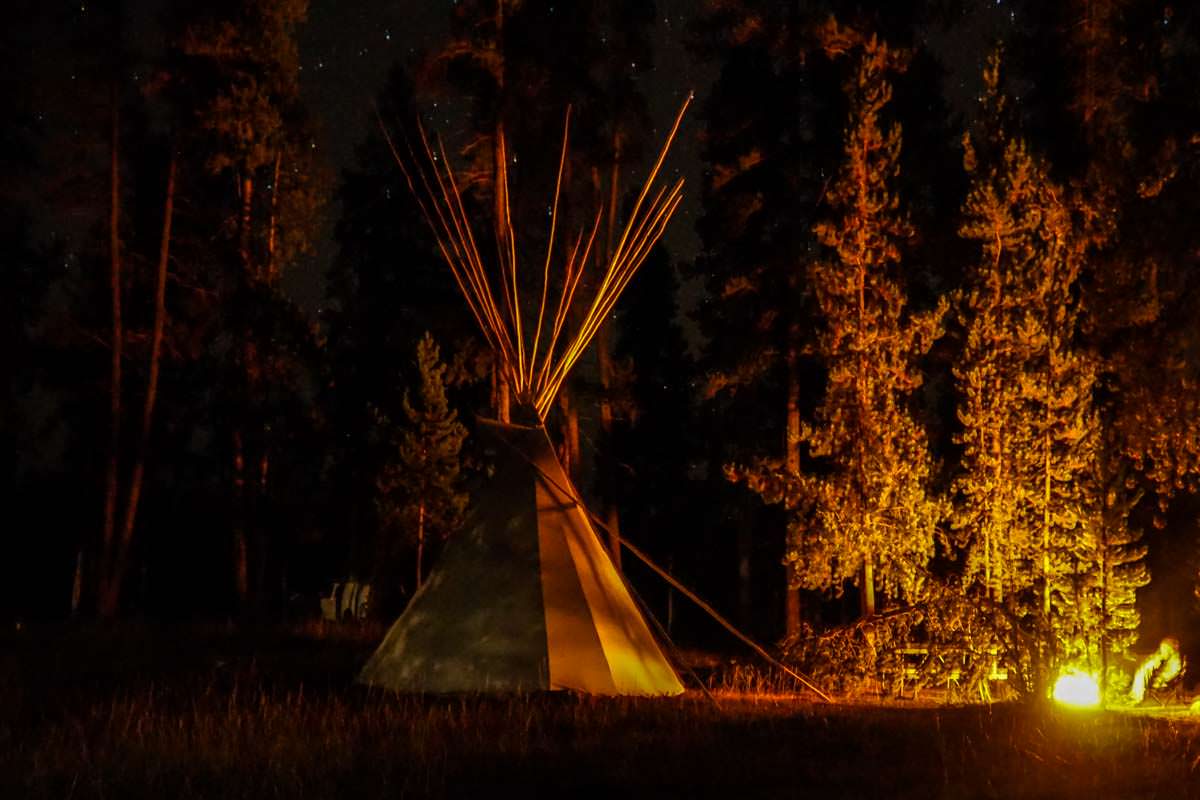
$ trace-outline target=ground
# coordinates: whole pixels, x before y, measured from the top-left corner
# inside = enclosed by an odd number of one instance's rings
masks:
[[[813,704],[793,698],[718,692],[715,702],[696,691],[675,699],[606,699],[567,696],[414,698],[369,691],[351,684],[354,671],[368,655],[377,631],[341,628],[246,632],[209,628],[125,627],[105,629],[28,628],[0,633],[0,797],[59,798],[364,798],[493,796],[672,797],[1150,798],[1200,796],[1200,723],[1183,714],[1083,713],[1014,705],[972,706]]]

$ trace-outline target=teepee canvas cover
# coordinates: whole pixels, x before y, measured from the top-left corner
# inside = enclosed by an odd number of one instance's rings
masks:
[[[599,694],[663,695],[680,693],[684,689],[656,642],[579,504],[543,428],[480,422],[480,433],[494,450],[495,473],[476,494],[466,526],[449,540],[440,562],[361,673],[360,681],[396,690],[429,692],[571,690]]]

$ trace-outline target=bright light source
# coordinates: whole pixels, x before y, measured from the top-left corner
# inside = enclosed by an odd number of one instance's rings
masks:
[[[1099,684],[1097,679],[1093,675],[1069,669],[1059,676],[1053,688],[1052,696],[1055,701],[1063,705],[1078,708],[1099,708],[1101,701]]]

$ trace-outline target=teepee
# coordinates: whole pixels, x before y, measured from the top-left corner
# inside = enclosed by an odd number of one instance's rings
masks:
[[[684,690],[596,533],[577,493],[559,462],[542,423],[566,377],[665,228],[681,199],[682,179],[669,188],[654,186],[690,98],[679,112],[608,261],[587,281],[583,281],[603,212],[568,244],[559,282],[551,282],[563,171],[566,160],[570,114],[568,109],[550,217],[549,239],[536,298],[536,315],[524,316],[517,248],[508,205],[507,158],[498,158],[497,190],[503,192],[505,211],[497,226],[497,262],[490,271],[482,259],[450,163],[439,141],[436,152],[421,131],[422,159],[411,146],[406,157],[391,149],[437,238],[438,246],[474,317],[505,373],[518,405],[535,424],[524,426],[481,420],[479,430],[495,469],[490,478],[474,493],[464,527],[449,539],[440,561],[359,675],[360,682],[400,691],[445,692],[571,690],[595,694],[674,695]],[[567,328],[574,317],[581,319],[572,333]]]

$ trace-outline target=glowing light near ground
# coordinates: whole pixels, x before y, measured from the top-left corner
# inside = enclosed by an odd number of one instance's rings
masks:
[[[1058,677],[1053,688],[1052,696],[1055,701],[1063,705],[1078,708],[1098,708],[1101,702],[1099,682],[1095,677],[1086,673],[1075,671],[1066,671]]]

